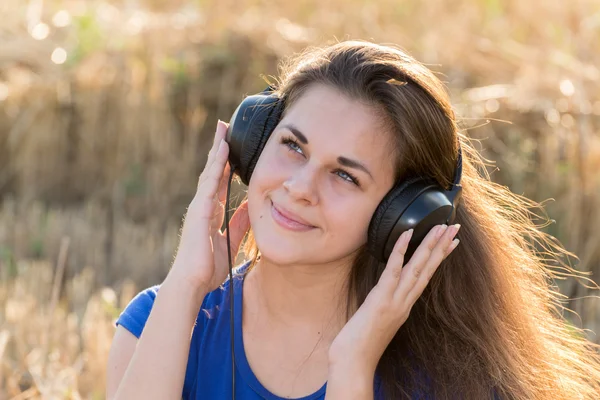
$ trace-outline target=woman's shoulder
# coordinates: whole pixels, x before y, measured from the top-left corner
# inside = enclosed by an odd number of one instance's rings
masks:
[[[138,338],[140,337],[149,315],[160,286],[161,285],[154,285],[139,292],[128,304],[120,314],[115,323],[116,326],[121,325]]]
[[[233,285],[235,296],[241,293],[241,286],[243,283],[243,279],[250,265],[251,261],[247,261],[232,270],[232,279],[228,276],[226,280],[216,289],[208,293],[205,298],[199,313],[199,319],[202,318],[205,320],[215,320],[221,313],[221,311],[229,310],[230,293],[233,279]],[[229,318],[229,314],[227,313],[227,318]]]
[[[127,305],[120,314],[115,323],[116,327],[120,325],[139,338],[147,321],[157,295],[160,289],[160,285],[154,285],[139,292]],[[214,319],[219,311],[224,307],[228,307],[229,298],[228,294],[230,289],[231,284],[229,275],[226,280],[216,289],[208,293],[204,299],[197,318],[197,324],[199,319]],[[234,287],[240,284],[251,262],[247,261],[233,269],[233,277]]]

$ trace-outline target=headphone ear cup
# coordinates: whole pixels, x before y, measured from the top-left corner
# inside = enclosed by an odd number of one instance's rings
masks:
[[[280,120],[284,107],[283,101],[275,95],[258,94],[245,98],[235,111],[230,122],[226,138],[229,145],[229,162],[244,184],[248,185],[254,169],[261,153],[268,139]]]
[[[250,140],[257,139],[257,142],[251,142],[248,147],[249,151],[246,153],[248,158],[247,165],[247,181],[246,185],[248,185],[255,167],[264,148],[268,140],[278,124],[284,109],[284,103],[278,99],[275,102],[270,104],[270,112],[266,119],[257,123],[256,134],[252,133],[250,136]]]
[[[395,244],[401,234],[410,229],[414,230],[407,252],[404,257],[405,263],[410,258],[420,243],[431,229],[436,225],[445,223],[453,208],[451,203],[437,183],[417,177],[404,181],[399,185],[391,189],[380,203],[375,211],[368,228],[368,251],[381,262],[387,262]]]

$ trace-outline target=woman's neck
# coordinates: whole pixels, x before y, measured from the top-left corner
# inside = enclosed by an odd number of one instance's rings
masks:
[[[244,297],[249,296],[249,300],[254,304],[253,309],[263,314],[258,318],[281,328],[312,327],[321,331],[326,330],[328,334],[336,335],[346,322],[347,291],[346,285],[351,263],[347,261],[326,264],[312,265],[279,265],[261,257],[245,278],[244,289]]]

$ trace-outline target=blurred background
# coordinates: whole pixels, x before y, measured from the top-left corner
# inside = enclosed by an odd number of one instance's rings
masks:
[[[104,399],[106,357],[114,331],[113,320],[138,291],[163,280],[176,249],[182,216],[194,193],[218,119],[227,121],[244,94],[255,93],[266,86],[261,76],[277,75],[277,61],[310,45],[322,45],[336,40],[361,39],[397,44],[438,73],[447,86],[463,125],[487,161],[492,179],[544,205],[539,223],[577,257],[569,258],[574,268],[589,274],[590,281],[567,279],[555,281],[572,311],[564,313],[573,325],[587,329],[589,340],[600,344],[600,301],[589,287],[600,278],[600,3],[596,0],[545,1],[489,0],[324,0],[267,1],[255,0],[86,0],[0,0],[0,399]]]

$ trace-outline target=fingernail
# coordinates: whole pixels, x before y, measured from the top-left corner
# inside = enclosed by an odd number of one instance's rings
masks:
[[[409,230],[404,232],[402,235],[403,235],[402,240],[403,240],[402,247],[406,250],[409,244],[413,233],[413,229],[409,229]]]
[[[460,224],[455,224],[454,226],[453,224],[454,234],[455,236],[458,232],[461,226]]]
[[[449,246],[449,251],[451,251],[455,249],[458,245],[460,242],[461,241],[457,238],[458,239],[454,239]]]

